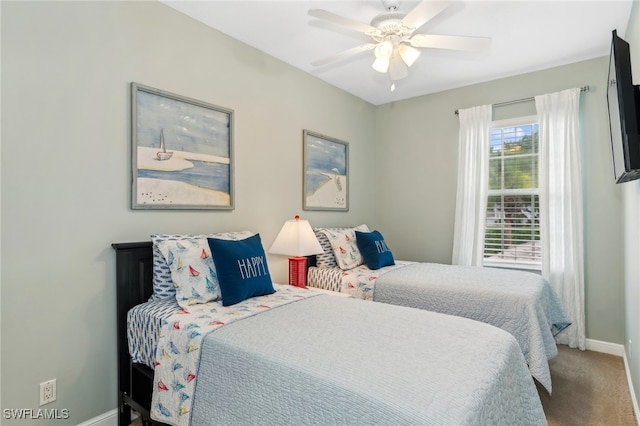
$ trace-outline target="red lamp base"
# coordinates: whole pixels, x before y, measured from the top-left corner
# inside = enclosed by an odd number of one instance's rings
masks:
[[[296,257],[289,257],[289,284],[297,287],[306,288],[307,276],[307,257],[294,256]]]

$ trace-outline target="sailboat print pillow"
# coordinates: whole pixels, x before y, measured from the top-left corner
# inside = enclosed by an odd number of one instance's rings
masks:
[[[330,243],[335,255],[337,264],[342,270],[348,270],[357,267],[363,263],[363,258],[357,246],[355,231],[369,232],[368,225],[364,224],[354,228],[344,229],[324,229],[322,231],[326,236]]]
[[[156,243],[170,270],[177,303],[184,308],[196,304],[218,300],[221,296],[215,265],[212,259],[210,249],[205,235],[201,236],[186,236],[180,239],[171,239],[160,241]],[[236,239],[252,233],[236,233],[212,234],[219,238]]]

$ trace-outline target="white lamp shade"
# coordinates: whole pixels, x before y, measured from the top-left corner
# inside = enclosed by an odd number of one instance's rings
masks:
[[[381,73],[386,73],[388,69],[389,65],[389,57],[385,57],[387,58],[377,58],[372,65],[373,69]]]
[[[400,80],[408,76],[408,67],[404,62],[399,55],[393,55],[390,62],[389,67],[389,75],[391,80],[394,81]]]
[[[388,69],[389,65],[389,61],[393,52],[394,47],[392,43],[386,40],[379,43],[376,47],[374,51],[375,57],[376,58],[372,66],[375,70],[381,73],[386,73]]]
[[[410,46],[403,44],[399,49],[399,53],[401,57],[407,66],[411,67],[413,65],[420,55],[420,51]]]
[[[388,59],[391,55],[393,52],[394,48],[393,44],[389,41],[385,40],[385,41],[380,42],[376,47],[374,51],[375,57],[378,59]]]
[[[286,221],[276,238],[268,253],[292,256],[308,256],[323,253],[323,250],[314,233],[308,221],[304,220],[295,219]]]

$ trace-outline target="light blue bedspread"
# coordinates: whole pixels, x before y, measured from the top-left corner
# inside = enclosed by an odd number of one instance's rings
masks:
[[[497,328],[463,318],[403,307],[327,295],[320,295],[278,307],[224,326],[208,334],[202,343],[199,378],[196,386],[191,425],[403,425],[542,425],[546,423],[540,400],[520,349],[512,335]]]
[[[538,274],[500,269],[457,266],[429,263],[415,263],[384,273],[377,278],[373,292],[373,300],[396,305],[407,306],[469,318],[499,327],[515,336],[529,366],[532,375],[551,393],[552,387],[548,360],[558,355],[554,335],[570,324],[570,320],[549,283]]]

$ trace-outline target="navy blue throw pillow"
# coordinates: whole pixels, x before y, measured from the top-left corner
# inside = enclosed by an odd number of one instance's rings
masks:
[[[376,231],[370,232],[365,232],[355,231],[356,237],[356,243],[366,265],[369,269],[376,270],[384,266],[394,265],[395,263],[392,253],[385,242],[383,237],[380,232]]]
[[[230,306],[252,297],[275,293],[270,275],[265,254],[259,234],[256,234],[248,238],[241,240],[226,240],[215,238],[207,238],[217,272],[223,306]]]

